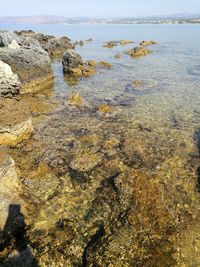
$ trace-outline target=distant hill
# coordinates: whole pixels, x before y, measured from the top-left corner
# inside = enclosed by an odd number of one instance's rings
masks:
[[[74,24],[87,23],[98,24],[102,23],[109,24],[145,24],[149,23],[156,24],[169,23],[173,24],[194,23],[200,23],[200,14],[174,14],[176,15],[160,16],[144,16],[132,17],[110,18],[89,18],[85,17],[69,18],[62,16],[48,15],[42,16],[44,15],[38,16],[15,16],[17,17],[10,16],[4,17],[0,17],[0,23],[13,23],[36,24],[56,24],[63,23]]]
[[[41,24],[47,24],[56,23],[54,24],[60,23],[64,23],[66,20],[66,18],[61,16],[47,15],[49,16],[15,16],[17,17],[10,16],[4,17],[0,17],[0,24],[1,22],[8,23],[20,23]]]

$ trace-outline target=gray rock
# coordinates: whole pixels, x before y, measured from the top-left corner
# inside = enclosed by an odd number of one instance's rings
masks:
[[[0,47],[5,47],[9,45],[10,43],[11,45],[12,40],[16,40],[18,37],[14,32],[4,31],[0,31]]]
[[[30,37],[36,40],[38,40],[43,49],[49,53],[49,55],[51,58],[62,57],[64,52],[68,49],[70,49],[74,47],[70,41],[72,41],[67,37],[65,36],[57,38],[53,36],[49,35],[45,35],[41,33],[36,33],[30,30],[28,31],[24,31],[16,32],[17,35],[26,37]]]
[[[17,94],[19,93],[20,86],[20,82],[17,74],[14,74],[10,66],[2,61],[0,59],[0,96],[7,97],[12,97]]]
[[[1,47],[0,48],[0,60],[7,64],[11,67],[13,72],[17,74],[22,85],[27,84],[36,80],[38,81],[47,77],[52,77],[51,63],[50,58],[48,54],[41,46],[38,40],[30,37],[19,36],[14,33],[6,32],[0,32]]]
[[[71,73],[71,70],[78,67],[79,65],[83,65],[83,61],[80,55],[73,50],[71,49],[70,49],[64,54],[62,62],[63,66],[63,71],[66,73]]]

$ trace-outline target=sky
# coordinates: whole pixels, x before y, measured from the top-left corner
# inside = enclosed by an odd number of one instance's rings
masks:
[[[3,3],[0,3],[0,16],[8,16],[51,15],[60,15],[68,17],[118,17],[156,15],[167,15],[185,13],[200,13],[200,0],[4,0],[0,0]]]

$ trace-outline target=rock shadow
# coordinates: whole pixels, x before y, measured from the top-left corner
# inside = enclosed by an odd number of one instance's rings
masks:
[[[9,205],[8,216],[5,224],[3,229],[0,233],[0,267],[14,266],[21,267],[37,267],[38,265],[36,260],[33,255],[32,255],[27,236],[27,226],[25,222],[25,218],[21,210],[21,206],[16,204]]]

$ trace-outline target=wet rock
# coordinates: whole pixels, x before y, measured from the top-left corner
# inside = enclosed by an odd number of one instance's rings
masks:
[[[24,140],[28,139],[32,133],[33,131],[32,120],[31,118],[29,109],[27,105],[22,102],[17,101],[12,99],[5,99],[0,101],[1,108],[0,109],[0,145],[14,146]]]
[[[93,40],[94,39],[90,38],[86,40],[84,41],[86,42],[92,42]]]
[[[157,44],[157,42],[155,41],[144,41],[144,40],[139,44],[142,46],[147,46]]]
[[[10,66],[2,61],[0,61],[0,96],[5,97],[11,97],[11,98],[16,95],[19,94],[20,86],[20,82],[17,74],[14,74]]]
[[[105,61],[101,61],[97,63],[96,61],[90,60],[89,60],[84,63],[82,60],[81,56],[73,50],[68,50],[65,54],[63,58],[62,65],[63,63],[63,69],[64,73],[80,77],[88,77],[92,75],[96,74],[96,68],[94,67],[111,68],[112,66],[113,65]]]
[[[110,48],[112,48],[118,45],[119,44],[124,46],[130,44],[131,44],[134,42],[130,40],[118,40],[120,41],[116,40],[118,41],[110,41],[104,44],[103,47]]]
[[[127,52],[127,54],[131,56],[132,57],[138,57],[147,55],[151,53],[151,51],[143,47],[136,47],[132,49]]]
[[[93,75],[96,74],[96,69],[93,67],[88,66],[87,64],[82,64],[84,65],[80,65],[76,68],[71,69],[71,74],[78,77],[88,77]]]
[[[103,45],[103,47],[108,48],[112,48],[116,46],[117,46],[117,42],[110,41],[106,43]]]
[[[3,62],[8,64],[12,69],[13,73],[17,74],[22,85],[19,93],[30,93],[35,92],[39,90],[45,89],[49,86],[53,84],[53,79],[50,60],[48,53],[42,48],[40,44],[37,40],[30,37],[22,37],[15,35],[17,34],[12,34],[10,38],[7,42],[4,42],[4,44],[8,44],[0,48],[0,58]],[[1,32],[0,35],[2,39],[5,39],[5,35],[9,33],[6,32]],[[12,36],[14,39],[10,40]]]
[[[62,62],[63,66],[63,70],[66,74],[75,76],[76,77],[88,77],[95,74],[96,73],[96,69],[94,68],[94,64],[95,65],[93,61],[89,61],[85,63],[82,60],[81,56],[73,50],[68,50],[64,55]]]
[[[121,58],[121,54],[119,53],[118,53],[113,56],[116,58]]]
[[[111,110],[111,106],[107,104],[102,104],[98,106],[97,111],[101,113],[105,113],[103,114],[110,112]]]
[[[78,107],[83,106],[84,102],[84,100],[78,92],[77,93],[75,92],[73,93],[71,93],[68,97],[68,101],[69,105],[73,106],[77,106]]]
[[[76,46],[76,45],[83,46],[84,45],[84,41],[80,40],[81,41],[77,41],[73,44]]]
[[[138,80],[134,80],[132,83],[133,86],[135,87],[139,87],[143,85],[144,85],[144,83]]]
[[[81,65],[83,65],[83,61],[80,55],[73,50],[69,50],[64,54],[62,62],[63,66],[63,70],[64,72],[69,74],[73,73],[73,69],[75,69],[79,67]]]
[[[107,68],[111,68],[113,65],[108,62],[104,61],[100,61],[98,64],[99,67]]]
[[[120,39],[119,44],[124,45],[132,44],[134,42],[130,40],[121,40]]]
[[[95,61],[93,60],[89,60],[86,62],[88,66],[95,67],[99,64]]]

